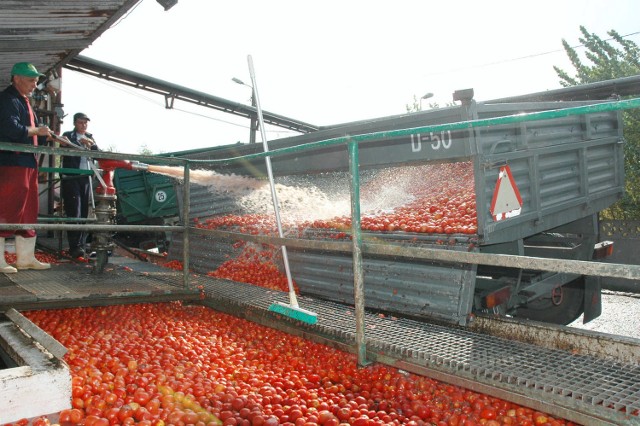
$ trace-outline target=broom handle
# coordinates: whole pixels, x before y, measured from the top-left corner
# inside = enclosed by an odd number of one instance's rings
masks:
[[[252,57],[248,54],[248,62],[250,75],[252,82],[252,89],[257,111],[258,119],[264,150],[265,152],[269,152],[269,150],[264,123],[255,74]],[[279,237],[284,238],[283,234],[279,209],[279,205],[276,192],[272,169],[270,156],[266,156],[265,161],[269,180],[276,221]],[[297,299],[296,297],[290,270],[286,246],[282,244],[281,248],[288,286],[290,302],[291,306],[298,307]]]

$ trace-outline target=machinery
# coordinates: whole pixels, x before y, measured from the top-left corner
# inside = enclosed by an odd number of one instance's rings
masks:
[[[116,200],[117,202],[116,190],[113,184],[113,174],[115,169],[136,170],[144,170],[148,169],[148,165],[136,162],[122,161],[124,160],[98,159],[99,168],[102,172],[99,176],[100,185],[96,188],[95,192],[96,208],[95,206],[96,220],[96,224],[115,225],[116,209]],[[96,251],[96,270],[101,273],[108,260],[108,254],[115,246],[112,238],[112,234],[108,232],[94,232],[91,244],[92,250]]]

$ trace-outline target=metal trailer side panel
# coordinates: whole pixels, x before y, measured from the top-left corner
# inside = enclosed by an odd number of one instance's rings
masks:
[[[220,240],[199,235],[190,235],[189,244],[190,268],[197,272],[205,274],[215,270],[226,261],[238,255],[239,251],[234,245],[235,241]],[[193,224],[196,219],[203,222],[208,218],[232,214],[242,214],[235,200],[231,195],[214,190],[215,188],[191,183],[189,214],[188,222]],[[169,259],[182,260],[183,248],[183,233],[173,231],[171,237],[171,242],[168,255]],[[177,187],[180,217],[182,222],[183,186],[182,184]]]
[[[430,262],[387,257],[365,256],[363,260],[365,297],[367,307],[417,317],[425,316],[464,325],[472,308],[476,265],[438,262]],[[292,276],[302,293],[348,304],[354,304],[353,268],[351,254],[288,248]],[[214,271],[224,263],[241,255],[245,245],[236,241],[215,239],[201,235],[195,235],[190,238],[190,266],[195,272],[206,273]],[[190,222],[197,217],[202,224],[208,218],[229,214],[241,214],[241,209],[234,198],[201,185],[192,185],[190,215]],[[450,250],[477,250],[468,238],[451,239],[446,242],[437,236],[413,235],[406,237],[390,234],[381,235],[366,233],[363,238],[416,244],[422,247],[435,247]],[[169,253],[169,259],[182,259],[182,232],[173,232]],[[276,263],[280,270],[285,271],[279,258]],[[309,231],[304,238],[318,238]],[[247,243],[248,248],[254,243]]]
[[[482,244],[493,244],[527,237],[598,212],[611,205],[622,196],[624,189],[623,150],[619,113],[601,113],[584,116],[572,116],[559,119],[521,123],[517,126],[499,126],[477,129],[475,135],[479,153],[476,159],[476,184],[478,208],[478,227]],[[523,202],[521,214],[498,222],[491,217],[490,208],[501,166],[509,166]]]
[[[190,236],[189,244],[190,252],[190,269],[198,273],[205,274],[216,270],[225,262],[233,258],[239,254],[239,250],[235,248],[232,242],[207,238],[201,235]],[[173,232],[169,252],[169,259],[173,259],[182,260],[183,244],[182,232]]]
[[[417,317],[428,317],[465,325],[472,307],[476,265],[420,261],[415,259],[411,261],[387,257],[365,256],[363,262],[365,302],[367,307],[382,311]],[[353,264],[350,255],[288,249],[292,274],[302,293],[350,305],[354,304]],[[451,249],[466,250],[459,246]]]

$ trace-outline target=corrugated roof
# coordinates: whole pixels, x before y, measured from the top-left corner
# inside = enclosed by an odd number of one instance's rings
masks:
[[[1,0],[0,5],[0,90],[9,84],[11,67],[17,62],[32,62],[40,72],[46,73],[64,64],[87,47],[141,0],[56,0],[52,1],[34,0]]]

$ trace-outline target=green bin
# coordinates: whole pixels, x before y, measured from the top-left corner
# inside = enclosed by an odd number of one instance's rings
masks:
[[[117,193],[117,210],[119,218],[128,223],[156,223],[158,219],[178,216],[178,208],[173,179],[162,175],[140,171],[116,169],[114,173],[114,183]]]

